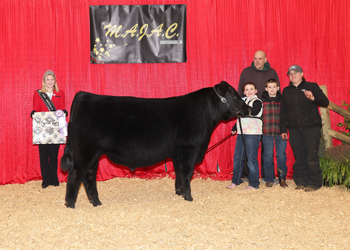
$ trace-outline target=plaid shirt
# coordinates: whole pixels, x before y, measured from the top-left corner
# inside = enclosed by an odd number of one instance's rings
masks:
[[[269,96],[265,90],[262,97],[263,103],[263,134],[269,136],[276,137],[281,135],[280,130],[280,114],[281,100],[281,96],[280,92],[278,92],[276,97],[275,98],[269,97]]]

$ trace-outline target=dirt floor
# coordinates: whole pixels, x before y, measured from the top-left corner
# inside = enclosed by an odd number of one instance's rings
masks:
[[[104,182],[98,182],[99,196],[103,206],[93,207],[88,201],[84,188],[81,187],[75,209],[65,208],[64,201],[66,184],[62,182],[59,187],[41,188],[41,181],[32,181],[24,185],[16,184],[0,186],[0,236],[0,249],[338,249],[350,249],[350,192],[337,186],[330,188],[323,187],[315,192],[306,192],[296,189],[293,180],[287,180],[288,188],[284,189],[277,185],[267,189],[263,183],[258,190],[240,190],[248,184],[245,183],[233,190],[224,188],[231,182],[195,179],[191,182],[193,202],[186,201],[174,193],[174,180],[170,178],[150,180],[117,178]]]

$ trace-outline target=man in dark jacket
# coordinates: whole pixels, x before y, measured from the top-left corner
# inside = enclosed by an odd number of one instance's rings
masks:
[[[322,186],[322,172],[319,163],[319,158],[318,153],[321,134],[322,121],[319,113],[318,106],[328,107],[329,101],[317,84],[318,83],[308,82],[303,78],[303,71],[301,67],[297,65],[293,65],[289,69],[287,73],[291,82],[289,86],[285,87],[282,94],[280,119],[282,138],[288,140],[287,128],[289,131],[289,139],[295,158],[293,179],[297,186],[296,189],[305,189],[305,191],[314,191]]]
[[[260,100],[262,98],[262,94],[265,90],[265,83],[270,79],[276,79],[278,83],[280,83],[279,78],[275,70],[271,68],[269,63],[267,60],[265,52],[261,50],[257,50],[254,55],[254,59],[251,65],[243,70],[241,73],[238,88],[237,90],[239,95],[244,98],[243,87],[246,82],[253,82],[256,86],[258,90],[257,96]]]

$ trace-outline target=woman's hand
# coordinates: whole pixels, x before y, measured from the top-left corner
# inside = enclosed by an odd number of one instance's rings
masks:
[[[33,117],[33,116],[36,111],[34,110],[33,109],[30,115],[32,119]]]

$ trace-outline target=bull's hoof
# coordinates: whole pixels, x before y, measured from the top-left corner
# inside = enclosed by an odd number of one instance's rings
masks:
[[[183,194],[180,189],[176,189],[176,192],[175,193],[180,196],[184,195]]]
[[[99,201],[91,202],[95,208],[96,207],[102,205],[102,203],[98,200]]]
[[[69,204],[67,201],[65,204],[67,208],[70,208],[74,209],[75,208],[75,204]]]
[[[187,195],[189,196],[184,196],[184,199],[188,201],[193,201],[193,199],[191,195]]]

